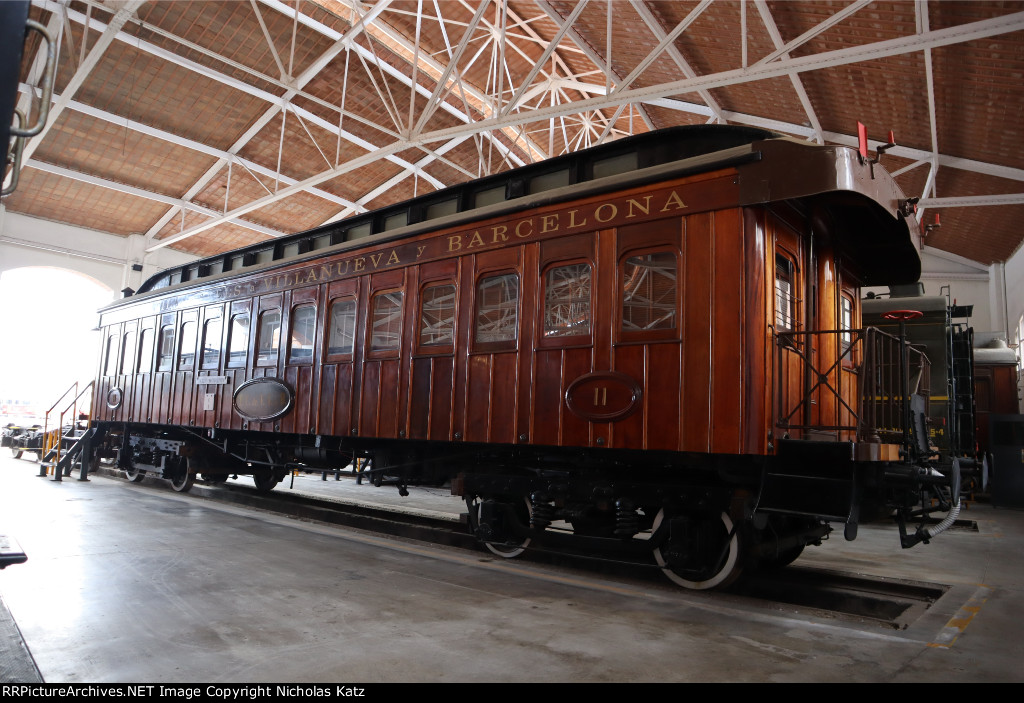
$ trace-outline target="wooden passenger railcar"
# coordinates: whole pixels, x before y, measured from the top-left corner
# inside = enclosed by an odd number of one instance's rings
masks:
[[[101,311],[104,347],[98,379],[97,425],[130,477],[154,472],[186,490],[197,473],[211,480],[246,472],[268,489],[291,467],[340,467],[358,455],[399,483],[452,479],[453,490],[467,497],[472,527],[494,552],[512,557],[533,540],[559,541],[565,533],[545,528],[564,521],[578,543],[655,556],[675,581],[696,589],[727,583],[752,561],[786,561],[828,533],[828,522],[843,522],[851,538],[861,512],[871,506],[896,507],[909,518],[926,487],[916,477],[910,396],[907,350],[897,339],[859,329],[859,287],[917,280],[919,264],[908,202],[884,170],[849,148],[812,146],[746,127],[697,127],[643,135],[460,186],[268,244],[216,257],[155,276],[136,294]]]

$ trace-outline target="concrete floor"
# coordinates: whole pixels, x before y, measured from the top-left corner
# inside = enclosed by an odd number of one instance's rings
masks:
[[[39,478],[35,462],[16,459],[0,456],[0,532],[16,537],[29,560],[0,572],[0,593],[46,683],[293,682],[773,682],[777,681],[854,682],[1022,681],[1024,657],[1024,513],[974,503],[961,517],[977,521],[978,532],[954,531],[906,552],[899,548],[895,528],[864,526],[856,543],[836,538],[802,556],[797,564],[948,584],[949,592],[902,631],[817,613],[802,613],[734,595],[684,592],[671,587],[489,557],[488,553],[429,546],[180,495],[154,481],[138,485],[99,476],[87,483]],[[397,491],[306,477],[296,487],[375,501],[377,494],[398,501]],[[437,490],[420,493],[404,504],[457,514],[462,504]],[[21,680],[0,670],[4,682]]]

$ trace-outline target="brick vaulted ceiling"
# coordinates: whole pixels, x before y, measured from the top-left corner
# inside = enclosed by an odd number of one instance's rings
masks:
[[[626,0],[280,0],[128,1],[32,0],[30,17],[47,26],[60,45],[51,113],[44,133],[28,142],[17,191],[3,200],[8,210],[124,236],[142,234],[149,252],[166,245],[202,257],[305,229],[473,178],[634,133],[675,125],[713,122],[760,126],[821,143],[856,144],[856,121],[867,124],[873,149],[893,129],[897,144],[882,160],[909,195],[919,196],[923,225],[940,213],[942,226],[927,233],[926,244],[986,264],[1007,260],[1024,239],[1024,2],[708,0],[697,2]],[[26,104],[39,81],[39,41],[28,40],[20,75],[21,100]]]

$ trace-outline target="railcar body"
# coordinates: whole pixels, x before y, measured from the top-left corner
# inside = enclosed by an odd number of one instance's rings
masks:
[[[293,467],[339,468],[355,457],[371,457],[374,472],[399,484],[450,480],[453,492],[466,496],[470,525],[494,553],[513,557],[534,542],[616,551],[624,558],[656,559],[671,579],[691,589],[726,585],[754,563],[785,563],[828,536],[831,522],[843,524],[848,539],[867,515],[897,510],[906,545],[939,531],[906,533],[905,522],[928,515],[933,493],[947,510],[952,475],[933,470],[914,430],[928,360],[894,336],[860,326],[860,286],[912,282],[920,275],[915,230],[906,223],[911,206],[885,171],[852,149],[809,145],[756,129],[704,126],[646,134],[490,177],[272,243],[212,258],[153,277],[137,294],[101,310],[104,346],[97,380],[96,429],[130,477],[154,472],[184,491],[197,474],[214,481],[245,472],[269,489]]]

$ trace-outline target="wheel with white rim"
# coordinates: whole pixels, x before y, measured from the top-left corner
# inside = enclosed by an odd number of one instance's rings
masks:
[[[467,505],[469,512],[471,526],[474,532],[488,550],[495,555],[508,559],[519,556],[527,549],[531,542],[531,538],[527,537],[522,539],[508,542],[491,541],[480,535],[481,512],[484,501],[477,496],[467,497]],[[524,498],[522,510],[517,515],[528,525],[531,511],[529,501]]]
[[[742,573],[743,563],[742,554],[743,546],[740,531],[726,512],[722,512],[718,520],[710,520],[699,526],[702,530],[699,552],[703,562],[694,568],[681,569],[671,553],[672,545],[669,541],[654,549],[655,559],[667,577],[678,585],[691,590],[705,590],[725,587],[736,581]],[[651,531],[656,534],[666,518],[663,508],[655,518]]]

